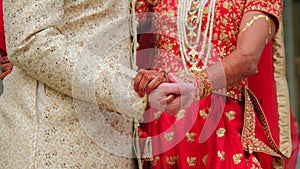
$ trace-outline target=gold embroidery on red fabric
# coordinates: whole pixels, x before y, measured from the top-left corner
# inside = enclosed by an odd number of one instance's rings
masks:
[[[143,1],[137,1],[135,5],[137,9],[140,8],[142,8],[140,7],[145,5],[145,2]],[[142,12],[142,9],[139,9],[138,12]]]
[[[251,158],[253,162],[252,167],[251,165],[251,169],[263,169],[260,164],[260,163],[257,159],[256,157],[252,156]]]
[[[225,114],[228,120],[230,121],[235,119],[235,116],[236,112],[232,111],[228,111],[230,112],[226,112]]]
[[[175,116],[176,116],[176,120],[179,120],[183,118],[185,114],[185,109],[184,111],[183,109],[179,111]]]
[[[255,164],[260,165],[260,164],[256,157],[252,156],[252,160]]]
[[[220,161],[224,161],[225,159],[225,152],[223,151],[219,151],[217,152],[218,154],[219,159],[220,157]]]
[[[166,161],[168,165],[175,165],[177,161],[178,157],[179,156],[174,156],[170,157],[166,157]]]
[[[194,142],[194,141],[196,137],[196,133],[186,133],[186,137],[188,142]]]
[[[202,159],[203,164],[206,165],[208,157],[208,155],[205,155]]]
[[[263,169],[261,167],[255,166],[255,164],[252,164],[251,168],[249,169]]]
[[[190,168],[191,167],[195,167],[196,166],[197,158],[195,157],[187,157],[187,159],[186,160]]]
[[[213,91],[213,93],[226,96],[234,99],[237,100],[241,101],[242,99],[242,94],[240,90],[237,88],[241,87],[241,84],[240,84],[238,85],[237,85],[230,87],[227,88],[227,92],[225,91],[224,93],[224,90],[217,90]],[[240,87],[237,87],[238,86]]]
[[[180,78],[183,78],[187,76],[186,72],[182,69],[178,71],[176,75]]]
[[[231,9],[229,8],[233,5],[232,4],[226,1],[224,2],[223,3],[223,7],[226,9]]]
[[[209,115],[208,114],[206,111],[206,109],[202,109],[204,110],[199,110],[199,115],[205,119],[208,118]]]
[[[169,51],[173,49],[174,47],[172,43],[165,43],[167,44],[163,44],[161,47],[164,49],[168,50]]]
[[[174,132],[170,132],[168,133],[164,133],[164,137],[167,142],[169,142],[173,140],[175,133]]]
[[[165,15],[170,17],[175,16],[174,10],[170,9],[166,12],[163,12],[164,15],[165,13]]]
[[[275,145],[271,138],[269,131],[267,128],[267,124],[264,117],[260,116],[259,114],[263,114],[262,113],[258,113],[258,118],[259,119],[261,120],[267,134],[269,140],[272,145],[273,143],[273,149],[265,144],[265,143],[256,138],[255,134],[256,114],[254,110],[254,102],[251,101],[255,98],[251,98],[250,94],[251,94],[249,90],[246,87],[244,92],[245,96],[245,100],[244,121],[244,125],[242,133],[242,144],[245,150],[249,151],[251,155],[253,151],[258,152],[262,152],[275,156],[280,156],[278,152],[279,150],[276,151],[276,148],[274,148]],[[257,110],[262,110],[258,106]],[[253,94],[252,97],[254,97]]]
[[[157,165],[157,161],[161,159],[160,158],[159,156],[155,156],[154,158],[153,156],[153,161],[151,161],[151,166],[156,166]]]
[[[216,132],[217,137],[220,138],[224,136],[226,131],[226,129],[224,128],[219,128]]]
[[[233,160],[235,165],[239,164],[241,162],[242,154],[240,153],[238,154],[234,154],[233,156]]]
[[[284,169],[284,160],[282,158],[274,157],[272,159],[272,165],[273,169]]]

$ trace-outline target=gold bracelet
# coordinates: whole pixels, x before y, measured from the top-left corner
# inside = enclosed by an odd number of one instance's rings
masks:
[[[260,18],[261,18],[265,19],[268,23],[268,36],[272,35],[271,34],[271,24],[270,20],[268,16],[263,14],[259,14],[261,15],[254,16],[252,20],[250,22],[246,23],[246,26],[239,32],[241,33],[245,31],[256,21]],[[269,40],[267,37],[266,41],[266,45],[267,44]]]
[[[206,97],[210,95],[212,90],[212,86],[210,81],[208,77],[208,74],[205,72],[201,72],[200,75],[201,75],[203,79],[202,83],[203,81],[204,87],[202,97],[202,98]]]
[[[196,96],[196,100],[198,100],[202,98],[204,98],[210,95],[212,90],[212,86],[210,81],[209,81],[207,72],[203,71],[193,71],[193,75],[194,74],[197,86],[198,89],[196,93],[197,94]]]

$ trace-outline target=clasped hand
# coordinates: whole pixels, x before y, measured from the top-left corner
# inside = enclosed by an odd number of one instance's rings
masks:
[[[150,107],[167,113],[172,115],[176,115],[180,109],[184,109],[190,106],[194,99],[195,95],[196,86],[192,83],[186,82],[177,77],[173,74],[169,74],[166,77],[163,73],[156,70],[147,70],[141,69],[137,74],[134,81],[134,88],[136,92],[138,92],[139,96],[142,97],[146,94],[148,94],[148,103]]]
[[[13,66],[11,62],[10,63],[7,56],[3,56],[1,57],[0,58],[1,69],[2,73],[0,75],[0,79],[3,80],[12,70]]]

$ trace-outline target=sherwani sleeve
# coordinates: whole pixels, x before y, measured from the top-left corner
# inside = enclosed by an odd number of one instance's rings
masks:
[[[74,17],[65,14],[65,9],[68,8],[63,0],[35,0],[31,1],[19,0],[4,0],[4,9],[7,47],[10,61],[19,69],[32,78],[61,93],[69,96],[75,99],[79,99],[88,102],[93,102],[112,111],[120,113],[131,118],[140,118],[143,114],[146,102],[146,98],[139,98],[133,89],[133,79],[135,75],[135,71],[131,70],[130,66],[122,65],[122,58],[126,55],[130,55],[132,51],[127,51],[123,50],[122,46],[131,45],[130,40],[130,30],[110,30],[106,29],[101,33],[102,29],[98,29],[99,34],[106,35],[105,31],[110,31],[110,35],[124,35],[114,49],[109,52],[100,52],[100,56],[88,49],[91,45],[85,45],[87,42],[72,39],[78,32],[71,34],[67,32],[68,26],[69,21],[78,23],[84,25],[88,20],[79,21],[82,18],[88,19],[94,16],[92,12],[86,11],[88,17],[84,17],[85,13],[81,15]],[[111,45],[109,41],[119,37],[98,36],[100,45],[105,46]],[[107,17],[107,25],[118,19],[102,14],[98,11],[98,17]],[[127,20],[128,25],[124,24],[123,28],[128,29],[129,21]],[[74,12],[81,8],[74,6]],[[80,31],[89,31],[93,29],[83,29]],[[113,60],[118,57],[120,60]],[[104,13],[109,10],[103,10]],[[101,41],[106,43],[102,45]],[[93,34],[92,31],[87,33]],[[118,45],[120,49],[118,52]],[[82,10],[85,10],[83,6]]]

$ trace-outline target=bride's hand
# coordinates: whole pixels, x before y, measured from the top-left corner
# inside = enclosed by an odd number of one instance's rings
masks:
[[[138,93],[140,97],[143,97],[145,93],[148,94],[159,85],[162,83],[166,82],[170,81],[169,80],[166,73],[158,71],[159,70],[148,70],[143,69],[139,70],[134,80],[134,90]]]
[[[4,57],[0,57],[1,70],[2,72],[0,75],[0,79],[2,80],[10,73],[11,73],[13,66],[11,62],[10,63],[7,57],[8,56],[2,56]]]

